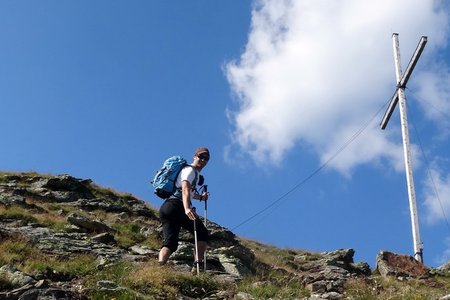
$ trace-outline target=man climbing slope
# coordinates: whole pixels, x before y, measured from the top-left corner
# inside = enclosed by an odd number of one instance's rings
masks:
[[[180,229],[183,228],[194,234],[194,221],[198,243],[196,251],[198,257],[196,263],[202,263],[204,259],[204,255],[207,245],[208,234],[207,230],[196,214],[195,209],[192,205],[192,199],[196,199],[202,201],[208,200],[208,192],[200,194],[195,193],[200,171],[206,166],[210,158],[210,154],[208,149],[204,147],[200,147],[195,150],[192,164],[184,167],[179,174],[176,181],[176,192],[164,201],[159,211],[163,229],[163,235],[164,239],[162,247],[159,253],[159,264],[165,264],[171,255],[178,247]]]

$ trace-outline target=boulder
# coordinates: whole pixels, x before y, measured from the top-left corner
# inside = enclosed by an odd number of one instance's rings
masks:
[[[67,218],[68,222],[74,225],[87,230],[87,232],[103,233],[104,232],[113,233],[116,231],[115,230],[102,222],[97,220],[92,220],[78,215],[74,213],[71,213]]]
[[[406,277],[421,278],[429,276],[430,269],[421,263],[411,256],[406,255],[396,254],[392,252],[386,251],[381,251],[377,256],[376,261],[377,265],[376,268],[381,275],[385,277],[389,276],[402,277]]]

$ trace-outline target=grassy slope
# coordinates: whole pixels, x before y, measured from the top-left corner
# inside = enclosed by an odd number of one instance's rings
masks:
[[[100,269],[96,267],[96,257],[88,254],[74,255],[66,259],[43,253],[22,237],[2,237],[0,232],[0,265],[11,265],[36,278],[48,274],[74,282],[84,287],[86,295],[93,299],[105,299],[109,298],[122,299],[172,299],[181,293],[194,298],[203,298],[221,291],[230,295],[245,291],[258,299],[300,299],[310,294],[292,274],[296,270],[292,266],[294,256],[302,254],[313,260],[320,254],[291,249],[283,249],[240,238],[241,243],[254,251],[256,258],[255,262],[256,274],[248,277],[237,283],[223,282],[208,274],[197,276],[179,272],[169,266],[160,267],[154,260],[139,264],[121,261]],[[376,274],[368,277],[349,280],[345,294],[349,299],[436,299],[450,292],[450,279],[446,276],[437,276],[424,280],[415,279],[400,281],[394,278],[382,278]],[[0,203],[0,220],[14,220],[23,224],[35,223],[57,230],[65,230],[67,223],[65,216],[74,208],[55,203],[38,201],[38,199],[27,198],[27,207],[16,205],[6,206]],[[115,239],[121,247],[126,248],[135,244],[145,245],[156,250],[161,243],[159,235],[143,236],[140,231],[141,226],[155,227],[158,223],[155,217],[146,220],[130,218],[120,222],[115,222],[114,215],[100,210],[87,213],[77,210],[77,214],[85,214],[92,218],[100,219],[112,224],[116,230]],[[91,185],[92,192],[97,196],[113,196],[118,199],[125,199],[132,196],[128,194],[122,194],[93,185]],[[125,288],[112,292],[99,291],[96,287],[99,280],[110,280]],[[0,276],[0,291],[5,291],[12,288],[6,279]],[[0,173],[0,183],[5,182],[5,173]],[[28,177],[44,175],[27,173]],[[17,185],[28,185],[25,181]]]

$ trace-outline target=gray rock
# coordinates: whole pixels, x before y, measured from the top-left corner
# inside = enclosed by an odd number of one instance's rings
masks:
[[[253,296],[247,293],[243,292],[238,292],[235,296],[235,298],[233,299],[240,300],[251,300],[256,299]]]
[[[221,264],[227,273],[236,277],[237,278],[241,278],[247,275],[251,275],[253,273],[252,272],[249,268],[244,265],[240,259],[234,257],[230,257],[223,254],[218,254],[218,258]]]
[[[381,251],[377,256],[376,260],[377,264],[377,269],[380,274],[385,277],[389,276],[400,277],[412,277],[416,278],[429,276],[430,270],[424,265],[413,258],[412,256],[396,254],[392,252],[386,251]]]
[[[194,260],[194,250],[195,246],[193,244],[186,242],[180,242],[178,247],[176,251],[172,254],[170,258],[171,260],[180,261],[186,261],[193,262]]]
[[[115,282],[107,280],[100,280],[102,281],[98,281],[97,284],[96,284],[99,289],[99,290],[116,291],[124,290],[124,288],[119,287]]]
[[[91,240],[98,243],[111,244],[115,244],[116,242],[113,235],[107,232],[106,233],[102,233],[91,237]]]
[[[67,218],[68,222],[74,225],[85,229],[89,232],[95,232],[100,233],[104,232],[113,233],[115,232],[115,230],[102,222],[98,220],[91,220],[87,218],[78,215],[74,213],[71,213]]]
[[[84,196],[84,198],[93,198],[94,196],[91,191],[86,186],[91,182],[88,180],[81,180],[73,177],[69,175],[58,175],[60,176],[53,177],[43,178],[33,184],[33,187],[46,189],[54,191],[60,191],[75,192]]]
[[[8,265],[3,265],[5,266],[0,267],[0,276],[8,281],[11,285],[15,287],[19,287],[30,284],[35,284],[36,280],[30,276],[22,272],[16,268],[12,266]]]
[[[141,255],[156,256],[158,255],[159,251],[154,250],[146,246],[142,246],[137,245],[133,246],[129,249],[134,253],[136,253]]]
[[[436,268],[437,271],[440,272],[444,273],[449,272],[450,272],[450,261]]]

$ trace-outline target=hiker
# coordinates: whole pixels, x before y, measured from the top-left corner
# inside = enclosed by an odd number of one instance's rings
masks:
[[[160,217],[162,224],[164,241],[161,249],[159,253],[159,264],[165,264],[171,254],[178,248],[179,234],[182,227],[194,234],[194,220],[197,233],[198,245],[197,254],[198,252],[198,261],[195,263],[201,263],[204,259],[204,254],[207,246],[208,232],[196,213],[191,201],[193,199],[204,201],[208,200],[209,192],[203,192],[201,195],[196,193],[196,185],[198,181],[200,171],[205,167],[208,162],[210,157],[209,150],[203,146],[195,150],[192,164],[184,167],[179,174],[175,183],[177,190],[174,194],[164,201],[159,211]]]

